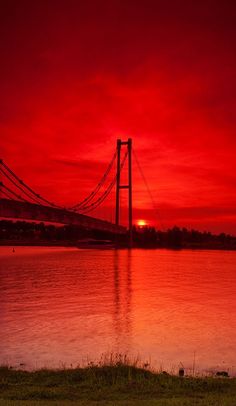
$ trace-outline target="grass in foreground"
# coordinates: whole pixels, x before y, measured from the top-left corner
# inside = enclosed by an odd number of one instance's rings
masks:
[[[141,368],[127,365],[115,365],[111,366],[94,366],[83,368],[56,370],[42,370],[31,372],[13,370],[7,367],[0,367],[0,405],[8,406],[39,405],[43,406],[54,405],[82,405],[134,406],[236,406],[236,379],[218,378],[181,378],[172,375],[156,374]]]

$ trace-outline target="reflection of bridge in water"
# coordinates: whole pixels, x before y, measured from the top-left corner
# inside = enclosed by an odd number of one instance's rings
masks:
[[[1,160],[0,163],[0,173],[1,177],[0,188],[0,218],[20,219],[24,220],[48,222],[71,225],[75,225],[85,229],[109,233],[111,235],[123,235],[127,234],[127,228],[120,225],[120,189],[128,189],[129,225],[128,229],[131,240],[132,238],[132,165],[131,161],[132,151],[132,140],[128,138],[128,141],[117,140],[117,148],[107,169],[100,181],[92,192],[82,201],[69,208],[61,207],[49,201],[37,193],[24,182]],[[99,207],[110,194],[116,184],[116,205],[115,209],[116,219],[115,224],[87,215],[92,211]],[[128,157],[128,184],[121,186],[121,172]],[[116,163],[116,170],[115,175],[109,183],[108,176]],[[127,149],[121,160],[121,152],[122,146],[126,146]]]
[[[130,341],[132,336],[132,302],[132,250],[128,249],[127,252],[123,251],[121,256],[121,250],[114,250],[114,311],[113,316],[114,328],[116,339],[116,346],[115,350],[119,352],[121,348],[129,352],[131,343]]]

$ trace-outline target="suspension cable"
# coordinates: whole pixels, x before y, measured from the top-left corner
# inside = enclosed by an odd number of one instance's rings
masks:
[[[86,213],[98,207],[107,197],[110,193],[117,179],[117,174],[111,182],[105,191],[97,200],[93,201],[95,197],[101,188],[104,184],[112,168],[114,163],[117,156],[117,148],[112,159],[105,172],[101,179],[93,191],[81,202],[72,207],[72,209],[77,208],[79,212],[81,210]],[[27,197],[38,204],[42,204],[42,201],[53,207],[62,208],[47,200],[37,193],[26,184],[0,159],[0,170],[3,175]],[[0,183],[0,186],[4,187],[6,190],[2,191],[3,194],[12,200],[11,194],[18,199],[23,201],[28,202],[25,198],[19,195],[2,183]],[[128,154],[127,151],[124,157],[120,166],[120,173],[123,167]]]
[[[7,192],[2,190],[1,191],[2,193],[6,195],[6,194],[10,193],[14,196],[18,198],[18,199],[23,201],[25,202],[29,202],[21,196],[16,193],[13,191],[2,182],[1,181],[0,186],[7,190]],[[11,198],[9,199],[12,199],[12,196],[7,196]]]
[[[5,172],[0,166],[0,170],[3,175],[13,184],[22,192],[29,198],[38,204],[40,204],[40,201],[32,196],[27,192],[9,176],[7,172]],[[25,201],[27,201],[26,199]]]
[[[20,179],[3,161],[2,159],[0,162],[3,166],[17,181],[19,183],[25,188],[38,199],[46,203],[50,206],[56,207],[60,208],[60,207],[51,202],[44,198],[39,194],[37,193]],[[32,199],[31,196],[30,198]]]
[[[104,193],[94,202],[91,205],[87,206],[84,212],[85,213],[87,213],[95,209],[107,198],[116,182],[118,174],[116,174],[114,178]],[[120,169],[119,174],[123,168],[124,165],[128,154],[128,151],[127,151],[123,158],[122,163],[121,161]]]
[[[1,194],[5,196],[10,200],[12,200],[12,197],[10,196],[11,195],[6,192],[7,191],[1,190]]]
[[[140,164],[136,153],[134,149],[133,150],[133,154],[139,171],[144,183],[147,191],[149,195],[151,202],[153,206],[154,212],[158,221],[160,224],[162,229],[165,229],[162,219],[153,196],[149,186],[146,178]]]
[[[105,182],[107,177],[111,170],[117,155],[117,150],[116,150],[113,156],[111,161],[106,170],[106,171],[97,185],[93,191],[83,200],[72,207],[72,209],[76,209],[83,210],[84,207],[87,207],[87,204],[94,198],[101,188]]]

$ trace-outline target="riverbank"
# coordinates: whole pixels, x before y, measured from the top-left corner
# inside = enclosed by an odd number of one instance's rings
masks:
[[[76,226],[71,225],[47,224],[34,222],[32,223],[21,220],[16,221],[6,220],[0,220],[0,245],[11,245],[15,246],[20,245],[37,246],[71,246],[89,248],[105,245],[110,247],[123,248],[128,247],[130,243],[128,235],[124,235],[119,237],[101,231],[89,230]],[[163,248],[166,249],[191,249],[214,250],[236,250],[236,236],[224,233],[214,234],[209,231],[200,231],[192,229],[180,228],[175,226],[166,230],[159,230],[152,227],[141,227],[133,226],[133,242],[132,246],[136,248],[157,249]]]
[[[74,248],[85,248],[89,249],[94,248],[99,249],[114,248],[124,249],[128,246],[124,244],[116,244],[111,242],[107,243],[99,240],[93,242],[75,241],[57,241],[39,240],[35,241],[29,240],[0,240],[0,247],[11,247],[11,249],[14,247],[51,247]],[[150,245],[145,244],[143,245],[139,245],[134,243],[131,248],[137,248],[157,250],[163,250],[167,249],[172,250],[197,250],[208,251],[206,250],[215,251],[236,251],[236,246],[219,245],[219,244],[214,245],[210,244],[190,244],[177,247],[168,246]]]
[[[196,377],[179,377],[162,373],[154,373],[142,368],[126,365],[115,365],[111,366],[92,366],[85,368],[54,370],[42,370],[31,372],[16,370],[5,367],[0,368],[0,406],[15,405],[19,406],[28,405],[71,405],[75,404],[92,406],[99,405],[113,406],[117,405],[128,406],[195,406],[234,406],[236,402],[236,378]]]

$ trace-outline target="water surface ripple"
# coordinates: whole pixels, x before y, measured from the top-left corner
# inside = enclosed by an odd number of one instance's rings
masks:
[[[88,360],[97,360],[102,353],[116,352],[127,353],[134,357],[138,356],[158,368],[175,369],[182,363],[186,368],[192,368],[195,357],[196,370],[219,369],[229,369],[231,373],[236,371],[236,252],[225,251],[159,250],[107,250],[25,247],[17,247],[14,254],[11,247],[0,247],[0,364],[6,363],[16,366],[23,363],[29,368],[68,366],[84,363]]]

